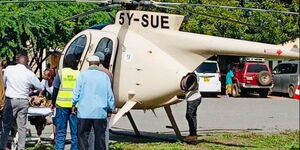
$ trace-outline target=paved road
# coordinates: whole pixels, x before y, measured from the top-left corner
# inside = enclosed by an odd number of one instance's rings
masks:
[[[299,130],[299,101],[291,99],[276,97],[272,97],[268,99],[256,98],[231,98],[227,99],[223,98],[204,98],[197,113],[198,115],[198,130],[202,131],[211,130],[250,130],[270,132],[286,130],[292,130],[296,129]],[[150,111],[143,112],[139,110],[131,111],[138,127],[142,131],[161,133],[159,132],[169,132],[173,130],[165,128],[165,126],[170,124],[165,112],[163,108],[160,108],[155,110],[157,117]],[[182,102],[171,107],[176,121],[180,130],[187,131],[188,129],[187,123],[185,119],[185,109],[186,103]],[[127,118],[123,117],[114,127],[117,128],[128,129],[132,129]]]
[[[299,130],[299,101],[287,98],[271,96],[272,97],[266,99],[253,96],[250,98],[203,98],[202,102],[198,110],[198,130],[199,134],[210,131],[240,131],[263,132],[273,132],[287,130]],[[132,115],[140,131],[146,134],[153,133],[158,135],[165,134],[170,134],[174,135],[173,130],[165,127],[171,125],[163,108],[159,108],[154,110],[156,114],[156,117],[152,111],[132,110]],[[187,135],[188,127],[185,118],[185,109],[186,103],[182,102],[171,106],[175,119],[183,135]],[[127,118],[123,116],[112,129],[113,131],[133,133],[132,128]],[[51,133],[51,127],[47,126],[43,134],[43,137],[49,137]],[[35,130],[33,126],[30,126],[31,130],[35,134]]]

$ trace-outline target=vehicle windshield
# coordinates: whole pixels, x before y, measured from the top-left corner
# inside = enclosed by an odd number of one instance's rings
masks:
[[[217,73],[217,65],[218,64],[214,63],[205,62],[201,64],[197,67],[196,71],[199,73]]]
[[[258,72],[256,73],[263,71],[268,71],[268,69],[266,65],[260,64],[251,64],[253,65],[249,65],[247,71],[248,72]]]

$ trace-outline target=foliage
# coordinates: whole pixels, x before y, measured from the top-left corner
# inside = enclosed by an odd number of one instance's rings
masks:
[[[54,146],[49,144],[36,144],[34,147],[26,148],[26,150],[55,150]]]
[[[183,31],[192,32],[211,35],[245,40],[276,44],[284,43],[284,42],[298,38],[300,34],[299,27],[299,16],[295,15],[288,15],[280,13],[276,13],[255,11],[250,11],[235,9],[231,10],[227,9],[207,7],[194,7],[188,6],[184,7],[180,6],[175,10],[171,10],[167,12],[185,15],[185,19],[182,28]],[[251,8],[270,9],[284,11],[288,11],[299,12],[299,1],[283,1],[283,3],[279,0],[247,0],[249,1],[241,5],[240,1],[234,0],[221,1],[215,0],[202,0],[202,3],[206,4],[231,6],[242,7],[242,6]],[[249,24],[250,25],[244,25],[239,23],[228,21],[231,20]],[[207,15],[223,17],[224,19],[206,16]],[[182,0],[177,1],[184,2]]]
[[[58,48],[62,48],[75,34],[92,25],[106,23],[110,23],[111,19],[107,13],[99,12],[84,18],[80,18],[73,21],[68,21],[59,23],[60,20],[91,9],[98,7],[96,4],[84,3],[30,3],[26,4],[4,4],[0,5],[0,19],[1,17],[0,26],[0,58],[7,58],[12,59],[13,55],[19,51],[23,51],[32,50],[38,52],[43,49]]]
[[[100,12],[81,18],[60,23],[58,21],[71,16],[100,6],[96,4],[86,3],[23,3],[19,4],[0,4],[0,60],[4,58],[12,59],[15,53],[19,51],[25,51],[32,50],[37,53],[43,49],[56,48],[63,48],[66,43],[76,34],[87,27],[97,24],[112,23],[112,20],[107,13]],[[184,31],[211,35],[246,40],[277,44],[285,42],[299,37],[299,16],[255,11],[248,11],[236,9],[232,10],[208,7],[193,7],[189,6],[183,7],[181,6],[174,10],[151,8],[144,9],[155,11],[168,11],[166,12],[185,15],[185,19],[181,28]],[[298,12],[299,10],[299,0],[228,0],[224,1],[214,0],[167,0],[171,2],[179,2],[200,3],[217,5],[238,6],[267,9]],[[245,25],[228,21],[228,19],[250,24],[250,26]],[[226,19],[205,16],[205,15],[220,16]]]

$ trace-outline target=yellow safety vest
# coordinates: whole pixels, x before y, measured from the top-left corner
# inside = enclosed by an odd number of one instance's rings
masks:
[[[63,68],[59,74],[61,83],[56,102],[56,106],[57,105],[63,108],[71,108],[72,106],[73,89],[75,88],[77,78],[80,72],[81,71],[75,70],[70,69],[72,68]]]

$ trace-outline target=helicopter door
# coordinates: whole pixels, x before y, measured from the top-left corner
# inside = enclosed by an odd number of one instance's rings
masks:
[[[105,55],[105,59],[103,63],[103,66],[108,69],[112,72],[113,72],[115,59],[116,56],[117,46],[118,43],[116,35],[112,33],[106,32],[101,32],[100,34],[98,33],[97,35],[93,35],[93,40],[92,38],[93,43],[97,44],[94,51],[93,50],[93,54],[97,52],[101,52]]]
[[[90,41],[90,36],[91,36],[89,31],[84,31],[74,37],[68,44],[65,49],[64,55],[62,60],[64,61],[61,63],[63,68],[68,67],[74,68],[77,70],[81,70],[83,63],[84,58],[85,60],[86,55],[84,55],[88,49]]]

